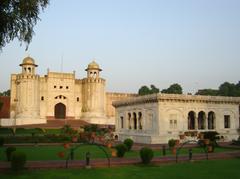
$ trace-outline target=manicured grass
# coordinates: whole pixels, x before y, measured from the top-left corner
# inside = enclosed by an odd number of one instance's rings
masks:
[[[63,148],[65,147],[61,146],[26,146],[22,147],[16,147],[17,149],[17,151],[21,151],[27,154],[27,160],[64,160],[65,158],[63,159],[58,156],[58,153],[63,151],[65,153],[65,157],[69,152],[70,151]],[[100,148],[96,146],[91,146],[86,145],[79,147],[74,153],[74,159],[78,160],[82,160],[85,159],[85,153],[89,151],[91,155],[91,158],[105,158],[105,154]],[[6,148],[4,147],[5,148],[0,148],[0,160],[6,160],[6,157],[5,152]],[[110,152],[107,148],[106,150],[110,156]]]
[[[65,157],[69,152],[70,151],[63,148],[65,147],[61,146],[26,146],[22,147],[18,146],[16,150],[26,153],[27,157],[27,160],[65,160],[61,158],[60,159],[58,155],[57,154],[62,151],[65,151]],[[105,158],[106,156],[105,154],[99,147],[95,146],[84,145],[75,150],[74,155],[74,159],[79,160],[84,160],[86,152],[90,151],[91,157],[92,159],[97,158]],[[139,151],[130,151],[125,154],[126,159],[127,158],[134,157],[139,157]],[[5,153],[6,147],[1,147],[0,150],[0,160],[5,161],[6,161],[6,157]],[[220,152],[236,150],[238,149],[224,148],[215,148],[215,152]],[[192,149],[193,155],[194,158],[194,154],[198,153],[202,153],[204,152],[202,148],[194,148]],[[187,155],[189,150],[185,148],[180,151],[180,155]],[[160,150],[155,150],[154,152],[154,156],[162,156],[162,151]],[[166,149],[166,154],[168,155],[172,155],[170,151]],[[110,157],[110,150],[107,148],[105,148],[109,155]]]
[[[175,164],[156,166],[144,166],[136,165],[138,166],[115,167],[110,168],[90,169],[63,169],[45,170],[41,170],[23,171],[17,174],[15,174],[9,171],[0,173],[0,178],[6,178],[10,179],[12,178],[17,179],[24,178],[28,179],[37,178],[35,179],[42,178],[47,179],[56,178],[73,179],[77,178],[90,179],[96,179],[94,178],[103,179],[127,179],[139,179],[141,178],[154,179],[158,178],[163,179],[202,179],[206,178],[213,179],[228,179],[232,178],[236,179],[239,178],[239,173],[240,159],[233,159],[231,160],[202,161],[198,162],[188,163]]]

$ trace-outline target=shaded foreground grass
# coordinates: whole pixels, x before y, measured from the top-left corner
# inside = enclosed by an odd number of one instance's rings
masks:
[[[57,156],[58,152],[65,151],[65,157],[69,150],[64,150],[63,146],[23,146],[18,146],[16,151],[20,151],[24,152],[27,156],[27,160],[29,161],[38,160],[63,160]],[[103,151],[98,147],[96,146],[84,145],[80,147],[74,152],[74,159],[79,160],[84,160],[85,158],[85,153],[89,151],[91,155],[91,159],[100,158],[106,158],[106,157]],[[130,151],[125,154],[126,159],[127,158],[134,157],[139,157],[139,151]],[[0,150],[0,161],[6,161],[6,157],[5,153],[6,147],[1,147]],[[220,152],[236,150],[238,149],[224,148],[219,147],[215,149],[215,152]],[[197,147],[192,149],[193,153],[193,155],[197,153],[202,153],[204,152],[202,148]],[[162,156],[162,151],[160,150],[154,150],[154,157],[161,156]],[[180,155],[183,154],[188,154],[188,149],[185,148],[180,151]],[[172,155],[170,151],[168,149],[166,155]],[[107,148],[105,148],[109,155],[110,157],[110,150]]]
[[[144,166],[136,165],[138,166],[115,167],[111,168],[87,169],[62,169],[30,171],[25,170],[17,174],[15,174],[9,171],[0,174],[0,178],[12,178],[16,179],[25,178],[42,178],[46,179],[55,178],[73,179],[76,178],[88,178],[86,179],[96,178],[100,179],[105,178],[115,178],[120,179],[122,178],[127,179],[134,178],[132,179],[147,178],[149,179],[154,178],[158,178],[167,179],[165,178],[178,179],[182,178],[185,179],[201,179],[205,178],[218,179],[222,179],[239,178],[239,173],[240,159],[233,159],[231,160],[222,160],[202,161],[187,163],[175,164],[156,166]]]

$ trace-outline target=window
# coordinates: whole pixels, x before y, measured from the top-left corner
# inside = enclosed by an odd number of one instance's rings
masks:
[[[56,88],[56,86],[53,87]]]
[[[171,120],[169,121],[170,129],[173,129],[173,120]]]
[[[42,95],[41,100],[42,101],[44,101],[44,97]]]
[[[230,115],[224,115],[224,128],[230,128]]]
[[[67,87],[66,85],[66,89],[69,89],[68,85]]]
[[[77,102],[79,102],[79,97],[77,97]]]
[[[177,129],[177,115],[175,114],[170,114],[169,118],[170,116],[169,124],[169,128],[172,129]]]
[[[177,127],[177,120],[174,120],[174,129],[178,128]]]
[[[120,118],[121,126],[121,128],[124,128],[124,123],[122,115]]]
[[[60,86],[60,89],[64,88],[62,87],[64,86]]]

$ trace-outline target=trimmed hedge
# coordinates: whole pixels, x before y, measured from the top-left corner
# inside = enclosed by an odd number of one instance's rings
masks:
[[[12,154],[11,159],[11,169],[15,171],[18,171],[23,169],[25,165],[26,161],[26,154],[22,152],[16,151],[15,150]]]
[[[26,136],[30,135],[32,136],[39,135],[43,135],[44,133],[42,129],[40,128],[28,128],[30,129],[22,128],[16,128],[15,133],[15,135],[28,135]]]
[[[117,157],[124,157],[124,156],[127,151],[127,146],[124,144],[119,144],[115,146],[115,147],[117,151]]]
[[[10,161],[11,160],[11,156],[14,151],[16,151],[16,147],[14,147],[10,146],[12,147],[7,147],[6,151],[4,152],[6,152],[7,160]]]
[[[127,151],[130,151],[133,145],[134,141],[132,139],[128,138],[126,139],[125,139],[123,143],[127,146]]]
[[[149,164],[151,161],[154,155],[153,150],[151,148],[143,147],[140,151],[140,157],[142,161],[142,163],[147,164]]]
[[[175,146],[176,142],[174,139],[170,139],[168,142],[168,144],[169,148],[173,148]]]
[[[0,135],[14,135],[14,132],[12,128],[10,128],[0,127]]]
[[[3,137],[0,137],[0,147],[4,145],[4,141],[5,141]]]
[[[71,141],[71,137],[70,136],[62,135],[46,134],[48,135],[40,136],[7,136],[3,139],[5,139],[5,143],[58,143]]]

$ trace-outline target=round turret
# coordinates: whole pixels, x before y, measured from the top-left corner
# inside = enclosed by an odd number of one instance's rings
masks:
[[[23,60],[22,64],[20,64],[20,66],[29,65],[31,65],[36,67],[39,65],[36,65],[34,59],[28,56],[29,57],[25,57]]]
[[[25,57],[22,62],[22,64],[18,65],[22,67],[22,74],[35,74],[35,67],[39,66],[37,64],[36,66],[34,59],[28,56],[29,57]]]
[[[88,66],[86,70],[87,72],[87,77],[90,78],[99,78],[99,72],[103,70],[101,69],[100,69],[99,65],[93,60]]]

